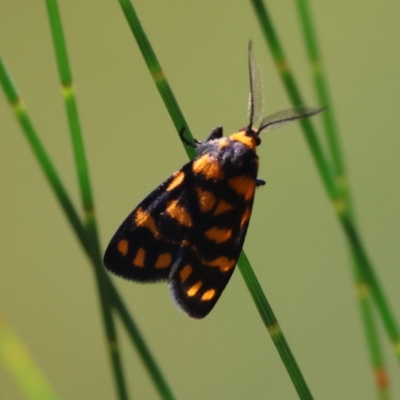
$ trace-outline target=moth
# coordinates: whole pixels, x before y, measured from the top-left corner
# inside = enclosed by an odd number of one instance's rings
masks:
[[[260,120],[262,109],[262,97],[259,69],[254,59],[251,41],[248,48],[248,62],[250,82],[250,91],[248,107],[249,124],[227,137],[223,137],[223,130],[220,126],[213,129],[205,141],[187,141],[182,128],[180,135],[183,142],[195,148],[197,156],[173,174],[146,197],[128,216],[118,229],[108,245],[104,257],[104,265],[111,272],[124,278],[138,282],[168,281],[172,296],[177,306],[191,317],[198,319],[203,318],[212,310],[232,276],[246,236],[253,205],[255,190],[258,186],[264,185],[265,181],[257,177],[259,162],[256,149],[261,142],[260,133],[270,131],[287,123],[315,115],[324,109],[297,107],[277,112]]]

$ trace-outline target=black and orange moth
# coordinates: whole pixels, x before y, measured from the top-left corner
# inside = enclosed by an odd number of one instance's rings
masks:
[[[191,317],[199,319],[204,317],[212,310],[230,279],[243,246],[250,218],[256,187],[266,183],[257,177],[259,161],[255,148],[262,142],[259,136],[262,131],[269,131],[287,123],[319,113],[324,109],[297,107],[277,112],[262,119],[257,129],[253,126],[261,118],[262,100],[258,69],[253,57],[251,41],[248,51],[248,59],[250,82],[249,111],[249,125],[225,138],[221,127],[214,128],[205,141],[189,142],[184,136],[184,129],[180,133],[182,141],[196,148],[197,157],[174,173],[143,200],[128,216],[111,239],[104,256],[104,266],[114,274],[138,282],[151,282],[167,280],[173,297],[178,306]]]

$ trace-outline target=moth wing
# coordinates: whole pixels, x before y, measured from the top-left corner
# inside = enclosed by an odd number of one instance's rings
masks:
[[[177,305],[191,317],[199,319],[204,318],[212,309],[218,300],[232,275],[246,235],[254,197],[255,179],[244,177],[241,182],[237,182],[242,193],[238,193],[237,187],[228,180],[222,180],[202,179],[196,175],[193,183],[188,190],[190,213],[193,219],[193,225],[187,240],[188,244],[180,249],[170,275],[169,284],[172,295]]]
[[[215,305],[229,281],[235,267],[238,256],[233,259],[221,259],[217,261],[212,265],[205,263],[199,255],[189,248],[181,249],[182,256],[172,269],[169,284],[172,296],[177,306],[191,317],[197,319],[201,319],[208,315]],[[243,240],[241,240],[242,244],[238,245],[239,254],[243,244]]]
[[[153,282],[168,279],[172,265],[181,246],[188,236],[190,228],[166,213],[168,206],[178,199],[185,201],[185,176],[183,169],[176,172],[154,190],[131,212],[113,236],[105,252],[104,259],[104,264],[108,270],[117,275],[132,280],[142,282]]]

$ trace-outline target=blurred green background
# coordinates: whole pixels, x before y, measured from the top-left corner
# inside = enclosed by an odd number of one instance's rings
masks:
[[[345,242],[297,124],[262,137],[260,175],[268,184],[258,191],[245,249],[316,399],[375,399],[375,394],[350,272]],[[22,338],[62,399],[110,399],[115,397],[92,271],[79,245],[60,210],[3,95],[0,95],[1,236],[0,310]],[[357,1],[313,2],[312,6],[330,87],[341,133],[361,231],[382,283],[399,319],[400,245],[400,156],[400,104],[399,1]],[[130,210],[165,178],[188,160],[116,1],[60,2],[95,197],[103,248]],[[166,284],[140,285],[114,278],[176,395],[181,399],[294,399],[298,398],[240,276],[237,271],[213,312],[202,322],[189,319],[173,306]],[[222,124],[227,134],[245,125],[248,89],[247,44],[250,37],[263,72],[266,112],[272,112],[290,106],[248,2],[204,1],[200,3],[180,1],[154,2],[134,1],[141,21],[195,137],[204,139],[212,127]],[[68,130],[60,90],[44,2],[0,1],[0,51],[21,92],[31,116],[75,201],[79,200]],[[294,2],[269,2],[268,6],[308,105],[316,105]],[[159,398],[137,356],[121,333],[132,398],[153,399]],[[20,390],[0,363],[0,399],[23,399]],[[388,362],[393,371],[393,398],[400,398],[398,367],[385,337]]]

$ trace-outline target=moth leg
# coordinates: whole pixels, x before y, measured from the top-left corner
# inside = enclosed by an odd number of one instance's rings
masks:
[[[188,139],[184,137],[185,127],[182,127],[179,132],[179,134],[181,141],[185,144],[194,148],[196,148],[199,143],[201,142],[196,139],[194,139],[194,142],[189,141]]]
[[[256,187],[262,186],[266,184],[266,181],[260,178],[256,178]]]

